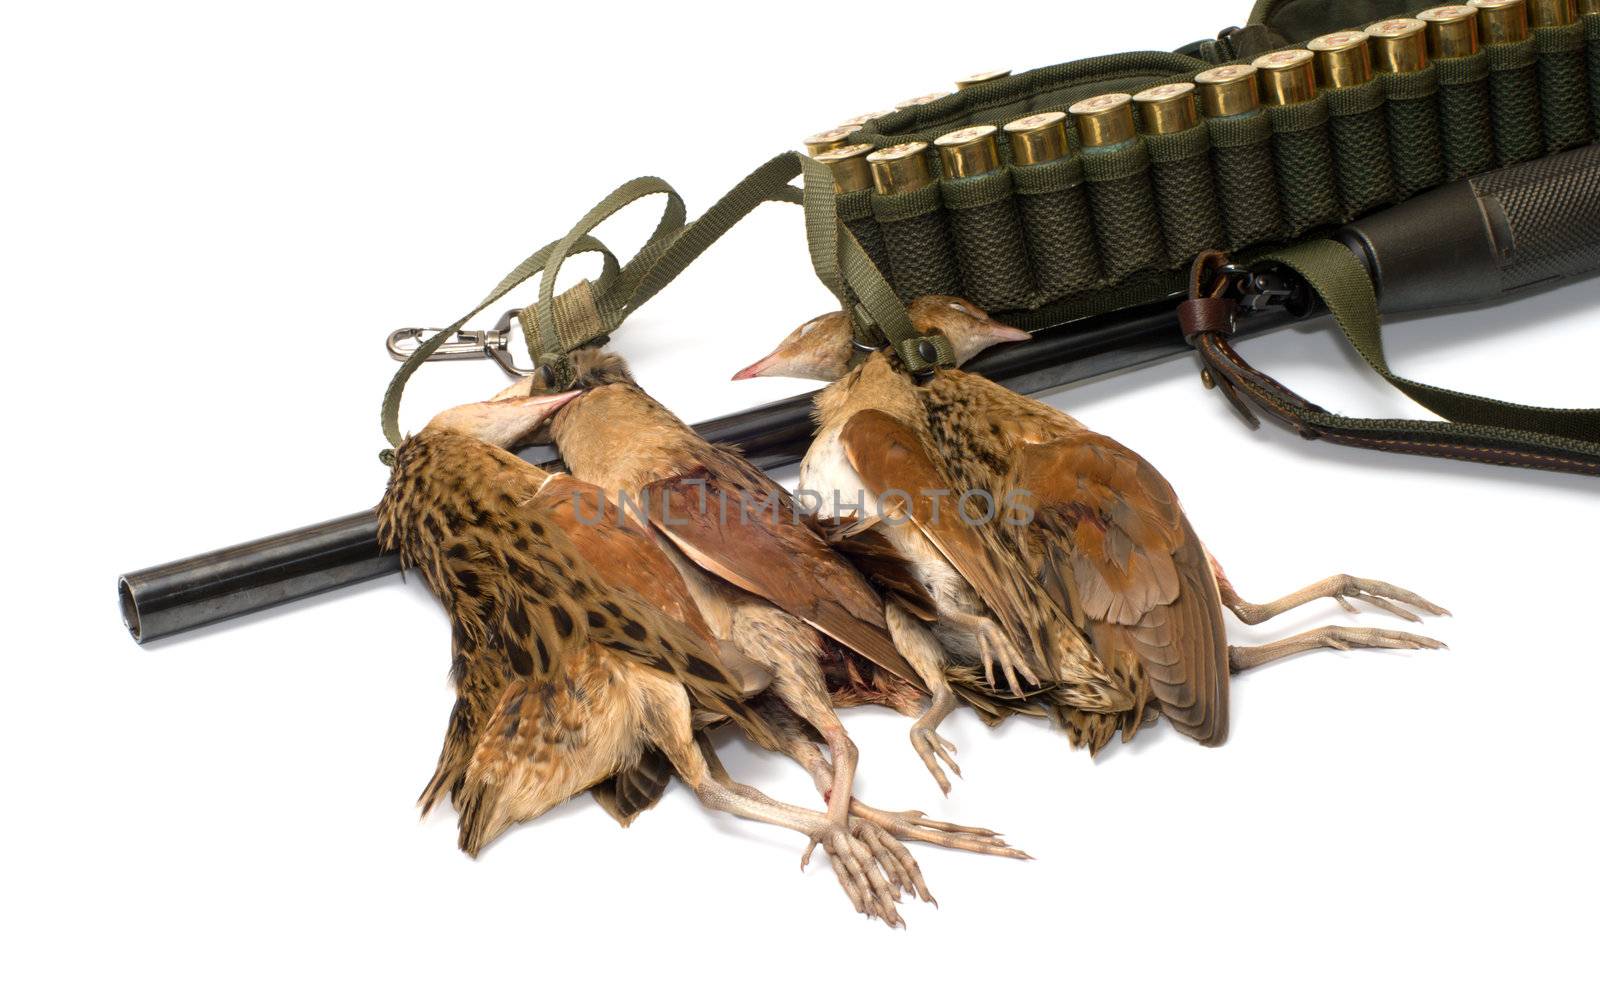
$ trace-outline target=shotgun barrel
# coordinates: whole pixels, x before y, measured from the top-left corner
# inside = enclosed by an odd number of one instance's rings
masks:
[[[1368,266],[1385,312],[1452,308],[1523,292],[1600,269],[1600,144],[1455,182],[1345,227],[1337,236]],[[124,621],[136,642],[147,642],[396,572],[399,561],[377,547],[375,514],[368,509],[339,519],[120,576],[117,589]],[[1028,342],[1003,345],[975,360],[968,368],[1021,393],[1032,394],[1148,364],[1186,351],[1171,299],[1047,328]],[[811,396],[803,395],[698,424],[695,428],[711,442],[736,444],[762,468],[777,468],[800,460],[809,441]],[[1252,335],[1284,325],[1291,316],[1277,309],[1240,317],[1238,335]],[[533,448],[522,455],[537,464],[557,460],[549,448]]]

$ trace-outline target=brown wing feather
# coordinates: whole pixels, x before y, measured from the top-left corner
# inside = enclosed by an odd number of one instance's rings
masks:
[[[876,519],[815,518],[813,524],[837,552],[843,555],[880,590],[899,599],[909,611],[923,621],[931,622],[937,620],[936,603],[912,567],[883,533]]]
[[[654,482],[644,492],[653,526],[681,549],[697,565],[740,588],[761,597],[893,673],[914,681],[917,675],[895,648],[883,618],[881,601],[864,579],[797,516],[784,490],[741,461]]]
[[[715,638],[676,567],[662,551],[649,531],[607,501],[601,488],[567,475],[552,475],[539,490],[538,499],[591,565],[605,569],[608,581],[617,588],[629,590],[669,618],[679,622],[721,657],[721,666],[735,678],[744,697],[759,693],[771,682],[768,670]]]
[[[1130,645],[1162,710],[1180,731],[1210,746],[1226,739],[1228,716],[1227,646],[1219,596],[1206,557],[1169,484],[1140,456],[1111,439],[1080,428],[1023,449],[1018,484],[1032,494],[1036,517],[1028,532],[1041,579],[1061,583],[1071,597],[1074,615],[1125,629],[1092,633],[1103,662],[1115,666]]]
[[[868,491],[886,501],[907,496],[908,516],[985,603],[1024,653],[1032,652],[1036,671],[1043,680],[1056,676],[1046,653],[1051,652],[1041,606],[1052,603],[984,529],[962,520],[956,506],[957,497],[942,469],[931,457],[918,436],[902,422],[881,411],[870,409],[855,413],[839,434],[846,456]]]

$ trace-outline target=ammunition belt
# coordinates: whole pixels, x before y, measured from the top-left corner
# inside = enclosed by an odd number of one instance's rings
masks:
[[[804,205],[812,264],[823,283],[854,315],[862,345],[886,341],[913,374],[954,362],[946,337],[914,330],[903,305],[921,294],[959,294],[1029,330],[1181,294],[1189,265],[1224,257],[1276,263],[1300,274],[1322,299],[1358,352],[1390,383],[1441,416],[1442,422],[1352,419],[1328,413],[1251,368],[1225,344],[1232,324],[1196,273],[1183,326],[1212,378],[1242,410],[1246,397],[1308,436],[1375,448],[1600,474],[1600,410],[1534,408],[1422,385],[1387,369],[1373,285],[1346,247],[1320,237],[1337,226],[1452,181],[1589,145],[1600,135],[1600,0],[1482,0],[1418,12],[1401,0],[1259,0],[1248,25],[1176,53],[1144,52],[1088,59],[1013,75],[989,73],[960,82],[956,93],[918,98],[891,112],[865,116],[806,141],[810,157],[782,153],[757,169],[696,220],[688,220],[678,193],[658,178],[639,178],[614,190],[565,236],[524,259],[477,307],[406,355],[383,400],[385,437],[399,444],[399,402],[409,376],[481,311],[540,274],[539,298],[486,335],[504,336],[517,315],[544,387],[570,380],[567,352],[604,339],[748,213],[770,200]],[[591,234],[594,226],[637,198],[665,194],[668,204],[650,241],[625,265]],[[555,278],[567,256],[600,253],[602,275],[556,296]]]
[[[1083,60],[984,81],[812,139],[807,145],[835,171],[837,213],[902,300],[928,293],[959,294],[1026,327],[1151,300],[1183,288],[1183,270],[1202,250],[1221,249],[1246,255],[1322,231],[1456,179],[1589,144],[1600,134],[1600,10],[1580,15],[1574,0],[1532,0],[1517,11],[1571,22],[1526,26],[1505,41],[1483,27],[1495,5],[1431,9],[1418,64],[1371,67],[1336,81],[1340,54],[1332,45],[1308,58],[1270,31],[1256,37],[1279,43],[1255,61],[1257,99],[1236,110],[1204,100],[1223,86],[1203,75],[1214,63],[1191,54],[1141,53]],[[1284,16],[1298,13],[1300,30],[1339,27],[1325,23],[1345,9],[1401,6],[1336,3],[1316,4],[1317,20],[1283,2],[1261,5]],[[1064,132],[1058,156],[1040,162],[1022,143],[1030,121]],[[1118,94],[1097,117],[1125,120],[1121,131],[1098,122],[1093,99]],[[1230,45],[1211,45],[1199,51],[1223,61],[1239,54]]]

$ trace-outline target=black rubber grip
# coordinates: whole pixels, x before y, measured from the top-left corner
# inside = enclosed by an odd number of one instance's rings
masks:
[[[1475,176],[1437,189],[1343,228],[1338,236],[1365,261],[1377,285],[1380,303],[1386,313],[1459,307],[1600,270],[1600,144]]]

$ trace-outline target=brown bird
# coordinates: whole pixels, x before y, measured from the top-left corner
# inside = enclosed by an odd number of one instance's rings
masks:
[[[714,635],[732,643],[774,675],[770,698],[792,715],[772,714],[768,721],[807,725],[816,731],[832,755],[827,763],[802,729],[790,728],[777,748],[801,761],[819,785],[836,820],[854,812],[899,838],[1022,858],[989,831],[930,821],[920,813],[879,811],[851,799],[857,752],[834,711],[827,680],[832,676],[846,701],[878,700],[905,708],[908,689],[931,688],[902,657],[894,635],[903,617],[815,532],[783,489],[734,451],[710,444],[643,391],[616,354],[583,349],[570,357],[583,396],[554,417],[550,433],[573,475],[605,488],[619,506],[630,502],[644,511],[677,565]],[[924,721],[912,729],[912,739],[922,759],[942,782],[938,759],[953,749]]]
[[[888,505],[847,510],[835,537],[848,549],[852,538],[869,538],[873,567],[900,566],[875,578],[882,584],[913,582],[920,590],[898,589],[912,607],[931,598],[928,627],[944,651],[945,668],[996,702],[1044,702],[1076,745],[1097,752],[1120,729],[1127,739],[1155,712],[1165,716],[1182,732],[1209,746],[1222,743],[1228,730],[1228,674],[1317,647],[1440,648],[1439,642],[1409,633],[1329,626],[1261,647],[1229,647],[1221,612],[1224,605],[1252,625],[1318,597],[1332,597],[1351,610],[1350,597],[1418,622],[1404,604],[1435,615],[1447,612],[1415,594],[1375,580],[1334,576],[1271,604],[1254,606],[1240,599],[1195,535],[1170,485],[1139,455],[1054,409],[959,369],[942,369],[920,384],[902,369],[891,349],[872,353],[852,371],[852,332],[848,316],[840,312],[814,319],[791,334],[776,351],[737,376],[781,375],[833,380],[817,397],[817,436],[800,469],[800,488],[831,498],[877,500]],[[961,363],[995,343],[1028,338],[959,297],[923,297],[909,306],[917,330],[944,333]]]
[[[597,498],[599,490],[547,474],[506,452],[579,392],[487,402],[448,410],[399,447],[388,489],[378,509],[381,542],[422,574],[451,617],[457,699],[437,772],[422,796],[425,809],[447,791],[460,811],[460,845],[473,856],[513,824],[537,817],[574,794],[600,786],[599,800],[625,821],[659,797],[669,766],[708,807],[799,831],[826,848],[837,877],[858,911],[900,924],[894,905],[904,890],[928,896],[914,862],[899,842],[869,822],[848,815],[844,821],[781,803],[731,781],[694,735],[693,714],[732,719],[757,738],[776,745],[763,722],[745,709],[746,693],[763,682],[744,659],[727,656],[695,621],[688,596],[670,587],[671,568],[638,526],[587,527],[581,548],[567,532],[584,526],[584,500]],[[603,553],[609,575],[592,560]]]

